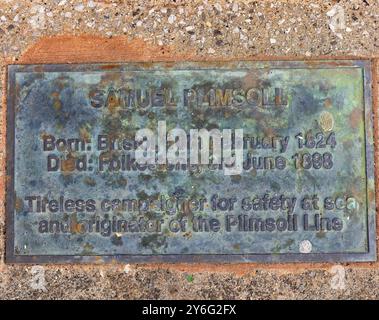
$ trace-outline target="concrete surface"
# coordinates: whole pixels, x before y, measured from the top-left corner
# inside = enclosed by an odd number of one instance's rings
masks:
[[[262,57],[267,58],[301,58],[347,56],[374,58],[379,56],[378,46],[379,0],[332,1],[310,0],[264,1],[133,1],[80,1],[58,0],[32,1],[0,0],[1,73],[4,79],[6,63],[44,63],[173,60],[230,59]],[[332,299],[379,299],[379,263],[349,264],[340,265],[326,264],[281,264],[272,265],[256,264],[216,265],[212,264],[176,265],[65,265],[58,266],[8,265],[4,263],[5,220],[3,201],[0,203],[0,299],[7,299],[174,299]],[[0,199],[4,200],[5,166],[5,147],[0,152]],[[1,111],[1,137],[3,145],[6,132],[5,121],[4,80],[1,88],[3,104]],[[377,91],[374,100],[378,101]]]

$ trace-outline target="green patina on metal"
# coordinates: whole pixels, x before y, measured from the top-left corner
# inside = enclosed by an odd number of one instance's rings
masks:
[[[7,262],[91,262],[121,260],[130,262],[175,261],[231,261],[375,261],[375,215],[370,61],[302,61],[195,63],[131,63],[116,65],[9,65],[8,82],[8,174],[10,178],[7,188]],[[239,169],[228,173],[229,166],[215,155],[216,138],[210,139],[209,163],[195,164],[191,162],[191,133],[201,130],[209,133],[220,132],[224,143],[230,128],[233,154],[237,156],[238,130],[243,133],[243,160]],[[138,164],[134,159],[136,150],[147,145],[136,142],[136,133],[142,129],[152,134],[152,141],[146,134],[145,143],[154,141],[154,160],[148,164]],[[184,163],[174,165],[167,155],[180,156],[175,146],[186,151]],[[185,144],[180,145],[179,131],[184,134]],[[205,140],[196,146],[203,149]]]

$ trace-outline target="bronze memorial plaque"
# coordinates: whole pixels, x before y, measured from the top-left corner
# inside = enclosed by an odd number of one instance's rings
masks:
[[[267,61],[146,63],[59,65],[9,65],[7,96],[7,262],[51,263],[58,262],[198,262],[369,261],[376,260],[372,106],[371,95],[371,64],[369,60]]]

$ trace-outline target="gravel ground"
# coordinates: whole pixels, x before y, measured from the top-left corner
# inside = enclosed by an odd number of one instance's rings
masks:
[[[86,35],[85,41],[91,41],[91,37],[103,37],[118,45],[113,56],[108,50],[109,60],[124,60],[126,56],[120,55],[120,50],[129,43],[139,43],[139,49],[134,52],[134,58],[139,55],[146,60],[149,56],[149,48],[163,54],[167,50],[174,56],[190,56],[200,59],[224,59],[250,57],[255,55],[280,57],[351,56],[378,57],[379,0],[333,1],[306,0],[268,1],[142,1],[76,1],[60,0],[32,1],[0,0],[1,71],[4,79],[5,64],[29,61],[50,62],[47,55],[51,52],[52,62],[71,61],[67,54],[69,47],[61,54],[55,50],[63,38],[52,38],[46,41],[46,36],[68,35],[73,36]],[[4,264],[5,219],[3,206],[0,215],[0,292],[0,299],[58,299],[62,298],[83,299],[162,299],[166,298],[213,299],[370,299],[379,298],[379,264],[333,265],[329,264],[259,265],[169,265],[35,266],[13,266]],[[81,41],[76,41],[70,52],[79,56],[88,55],[83,60],[88,61],[91,54]],[[4,198],[4,150],[0,150],[1,169],[0,198]],[[4,111],[2,107],[1,112],[3,121],[1,139],[5,136]],[[43,41],[44,56],[37,50]],[[92,56],[96,62],[96,46]],[[0,89],[4,100],[3,85]],[[107,57],[102,56],[102,61],[106,61]]]

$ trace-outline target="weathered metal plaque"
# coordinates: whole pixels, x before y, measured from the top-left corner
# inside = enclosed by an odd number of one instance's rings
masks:
[[[341,61],[280,62],[164,63],[128,63],[117,65],[10,65],[8,71],[7,148],[8,152],[7,221],[7,262],[104,262],[109,261],[148,262],[168,261],[172,262],[325,261],[375,261],[375,206],[370,61]]]

